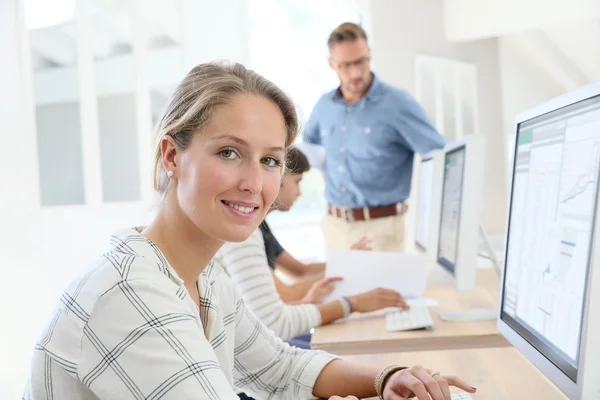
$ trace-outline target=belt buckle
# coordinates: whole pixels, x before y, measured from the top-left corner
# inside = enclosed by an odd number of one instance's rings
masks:
[[[363,216],[365,221],[369,221],[371,219],[370,214],[370,210],[368,206],[364,206],[366,207],[363,207]]]

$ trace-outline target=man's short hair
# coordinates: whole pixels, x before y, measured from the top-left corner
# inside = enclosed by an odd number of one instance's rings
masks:
[[[301,174],[310,170],[310,164],[305,154],[295,147],[291,147],[287,150],[286,159],[286,173]]]
[[[368,40],[367,35],[364,29],[358,24],[350,22],[346,22],[336,27],[330,35],[327,44],[330,51],[334,45],[340,43],[347,41],[355,41],[361,38],[367,40]]]

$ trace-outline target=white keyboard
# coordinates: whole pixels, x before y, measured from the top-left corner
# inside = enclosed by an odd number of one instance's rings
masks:
[[[386,331],[403,331],[420,329],[431,328],[435,325],[428,307],[414,305],[408,310],[404,310],[399,308],[387,309],[385,316]]]
[[[473,400],[473,398],[468,393],[462,392],[464,393],[453,393],[451,396],[451,400]]]

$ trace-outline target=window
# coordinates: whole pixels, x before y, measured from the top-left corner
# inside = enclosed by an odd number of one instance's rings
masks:
[[[328,51],[326,43],[330,32],[342,22],[354,22],[361,23],[365,19],[355,1],[347,0],[332,0],[328,1],[308,0],[300,2],[281,0],[252,0],[249,6],[251,33],[249,66],[275,83],[290,95],[296,104],[301,123],[305,122],[319,97],[339,85],[338,79],[327,63]],[[286,213],[273,212],[269,217],[273,230],[277,231],[278,238],[290,253],[307,258],[322,258],[324,253],[319,250],[321,242],[318,224],[325,211],[326,203],[324,197],[324,179],[320,171],[313,169],[305,175],[301,184],[302,194],[291,211]]]
[[[477,81],[476,68],[474,64],[443,58],[428,56],[417,56],[415,62],[416,98],[423,106],[437,130],[445,136],[448,141],[453,141],[461,138],[465,135],[479,133],[477,101]]]

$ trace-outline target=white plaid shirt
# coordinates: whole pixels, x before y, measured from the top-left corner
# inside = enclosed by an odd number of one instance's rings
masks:
[[[190,297],[183,284],[156,245],[135,230],[131,229],[111,238],[111,248],[97,264],[72,282],[61,297],[59,305],[36,346],[24,399],[90,400],[101,399],[238,399],[234,386],[258,398],[279,399],[311,399],[314,384],[322,368],[335,357],[323,352],[301,350],[285,344],[261,323],[252,312],[246,309],[232,282],[220,266],[212,263],[202,273],[199,280],[200,310]]]

